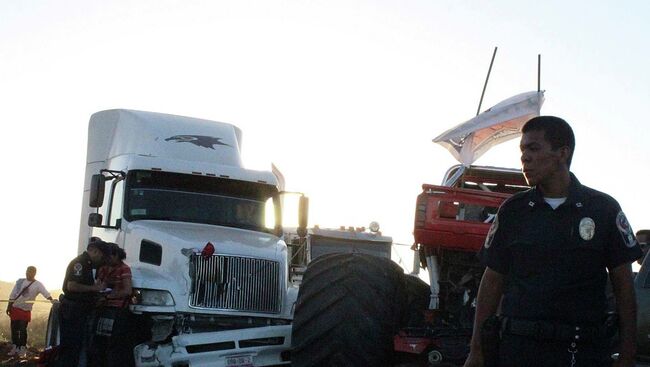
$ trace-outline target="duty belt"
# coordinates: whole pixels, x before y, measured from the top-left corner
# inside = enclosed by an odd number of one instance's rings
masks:
[[[95,302],[94,298],[89,299],[87,298],[79,297],[78,299],[72,298],[68,296],[62,295],[60,298],[61,303],[65,303],[74,305],[80,307],[89,308],[93,308],[95,304]]]
[[[509,317],[503,317],[501,327],[501,333],[506,334],[531,337],[539,340],[558,341],[590,341],[606,337],[606,330],[605,326],[598,327],[594,326],[586,326],[586,327],[556,323],[548,321],[535,321],[507,318]]]

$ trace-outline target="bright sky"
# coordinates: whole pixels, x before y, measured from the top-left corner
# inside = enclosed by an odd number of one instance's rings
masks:
[[[268,169],[273,161],[285,175],[288,189],[305,192],[310,198],[310,222],[324,227],[365,226],[374,219],[396,242],[410,244],[415,200],[422,183],[439,183],[454,160],[446,150],[430,142],[435,135],[474,116],[494,46],[499,48],[483,105],[483,110],[514,94],[537,89],[537,54],[542,54],[542,89],[546,89],[546,103],[541,112],[565,117],[573,126],[578,140],[572,169],[584,184],[611,194],[620,201],[634,229],[649,228],[650,136],[645,109],[650,98],[649,2],[567,1],[360,0],[106,1],[71,0],[65,1],[0,1],[0,102],[4,135],[0,150],[4,175],[0,192],[3,251],[0,261],[0,280],[14,281],[31,263],[39,268],[38,277],[50,288],[60,287],[66,264],[76,255],[88,119],[93,112],[113,108],[128,108],[191,116],[233,123],[244,129],[244,160],[250,168]],[[476,163],[519,168],[517,142],[510,142],[488,153]]]

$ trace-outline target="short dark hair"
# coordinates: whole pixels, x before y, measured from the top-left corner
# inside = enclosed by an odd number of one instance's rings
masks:
[[[115,243],[108,242],[110,243],[108,243],[111,253],[111,255],[117,255],[117,256],[119,260],[123,260],[126,258],[126,254],[125,250],[121,248]]]
[[[94,247],[100,251],[105,256],[110,256],[111,252],[110,248],[107,242],[102,241],[104,240],[98,239],[94,239],[96,240],[92,240],[88,243],[87,248]]]
[[[572,158],[575,148],[575,137],[572,129],[566,121],[558,117],[552,116],[537,116],[525,123],[521,130],[523,134],[532,131],[543,131],[545,140],[550,144],[553,150],[556,150],[566,145],[570,150],[569,156],[567,162],[567,167],[571,165]]]

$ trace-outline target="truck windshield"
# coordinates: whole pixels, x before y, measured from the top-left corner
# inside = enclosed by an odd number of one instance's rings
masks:
[[[156,171],[138,171],[130,171],[127,177],[127,191],[124,216],[127,221],[144,220],[164,220],[219,225],[267,232],[271,232],[276,224],[275,206],[277,202],[278,192],[274,185],[221,178]]]

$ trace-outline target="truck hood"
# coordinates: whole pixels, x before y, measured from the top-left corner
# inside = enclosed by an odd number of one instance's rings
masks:
[[[539,116],[541,107],[544,101],[544,91],[533,91],[524,93],[508,98],[473,118],[450,129],[432,140],[443,146],[462,164],[468,167],[492,147],[506,141],[517,137],[521,134],[520,130],[524,123],[535,116]]]
[[[236,228],[202,224],[152,220],[140,220],[129,224],[126,232],[128,236],[147,233],[148,240],[156,242],[166,248],[174,248],[178,249],[191,248],[201,250],[210,241],[215,247],[215,253],[222,254],[263,257],[271,259],[275,258],[275,254],[279,238],[271,234]],[[157,241],[167,242],[169,243],[161,243]]]
[[[187,289],[186,284],[189,280],[188,267],[190,255],[201,251],[209,241],[215,248],[214,254],[258,258],[277,261],[283,264],[287,249],[283,241],[274,235],[248,230],[210,225],[178,222],[146,220],[142,220],[129,223],[125,226],[127,260],[133,271],[134,286],[139,287],[157,289],[167,289],[175,284],[178,290]],[[160,265],[143,262],[143,241],[148,241],[160,246],[162,253]]]

